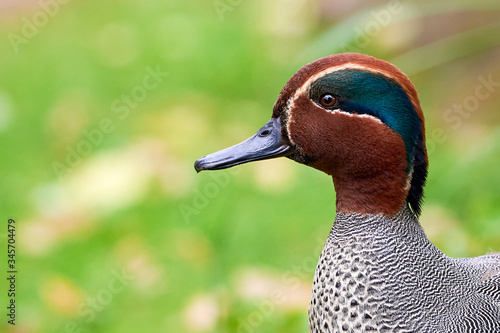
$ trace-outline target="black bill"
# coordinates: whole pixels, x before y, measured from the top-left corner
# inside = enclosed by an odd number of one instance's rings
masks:
[[[291,151],[291,146],[281,138],[281,127],[280,118],[273,118],[261,128],[258,132],[248,139],[236,145],[203,157],[197,160],[194,166],[197,172],[204,170],[214,170],[223,169],[249,162],[289,155]]]

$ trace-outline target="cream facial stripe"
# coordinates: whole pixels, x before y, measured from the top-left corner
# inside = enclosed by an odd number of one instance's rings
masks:
[[[346,63],[341,65],[330,67],[310,77],[301,87],[297,89],[292,98],[292,104],[297,97],[301,95],[305,92],[307,92],[312,82],[313,82],[326,75],[343,70],[350,69],[365,70],[374,73],[380,74],[390,79],[394,79],[389,72],[368,67],[355,63]]]
[[[346,63],[341,65],[330,67],[312,76],[300,87],[295,91],[294,95],[287,100],[285,111],[287,115],[288,119],[287,124],[287,129],[288,137],[291,143],[295,144],[290,134],[290,130],[289,125],[293,122],[292,115],[290,111],[294,104],[296,99],[303,94],[308,92],[310,87],[311,83],[326,75],[339,71],[349,69],[355,69],[368,71],[374,73],[380,74],[384,76],[392,79],[392,76],[387,71],[378,70],[355,63]],[[354,114],[342,111],[339,109],[337,109],[332,111],[326,110],[327,112],[340,114],[345,114],[350,116],[363,117],[369,118],[377,121],[377,122],[382,124],[381,120],[373,116],[365,114]]]
[[[383,124],[383,122],[378,118],[374,116],[366,114],[357,114],[344,111],[343,111],[339,109],[332,110],[322,109],[325,110],[327,112],[334,114],[341,114],[346,115],[351,117],[364,118],[372,119],[373,120],[380,124]]]

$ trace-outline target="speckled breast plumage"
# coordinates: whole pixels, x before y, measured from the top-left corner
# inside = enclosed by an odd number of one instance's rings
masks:
[[[485,256],[466,260],[449,258],[437,249],[426,237],[418,221],[407,208],[395,217],[369,216],[338,214],[335,223],[319,260],[314,279],[309,314],[310,332],[496,332],[500,332],[500,293],[492,275],[500,260],[498,255]]]

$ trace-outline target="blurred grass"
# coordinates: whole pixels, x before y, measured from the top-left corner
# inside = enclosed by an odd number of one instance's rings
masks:
[[[241,166],[224,176],[207,173],[195,174],[192,165],[196,158],[245,139],[270,118],[272,106],[285,81],[304,63],[336,51],[336,46],[356,39],[353,29],[362,25],[373,10],[386,9],[385,2],[334,6],[327,2],[295,2],[269,1],[243,2],[225,13],[221,21],[213,2],[141,1],[75,1],[66,5],[16,54],[6,34],[21,31],[24,17],[30,18],[40,9],[35,2],[2,10],[0,50],[0,146],[2,150],[0,204],[4,220],[14,216],[18,222],[18,324],[14,329],[2,321],[0,329],[10,332],[70,332],[73,324],[83,332],[181,331],[186,332],[244,332],[249,329],[261,332],[307,332],[307,299],[315,261],[333,221],[335,197],[330,177],[283,159]],[[500,178],[495,168],[500,163],[499,122],[500,93],[495,91],[454,131],[443,117],[444,112],[475,92],[479,76],[500,80],[498,35],[498,5],[466,1],[438,6],[429,1],[410,5],[401,20],[397,15],[361,49],[351,44],[349,49],[396,61],[402,70],[411,72],[427,118],[428,138],[433,129],[442,128],[448,137],[430,153],[430,173],[422,222],[432,240],[451,256],[473,256],[500,249]],[[95,129],[105,117],[116,127],[60,182],[51,163],[64,163],[68,147],[76,148],[85,138],[83,131]],[[142,83],[149,66],[170,73],[124,120],[113,109],[113,103]],[[115,273],[126,269],[134,278],[106,302]],[[89,299],[105,299],[90,321],[83,311],[91,309]],[[271,291],[282,292],[293,298],[268,305]],[[191,207],[191,214],[183,213],[182,207]],[[249,270],[259,272],[257,282]]]

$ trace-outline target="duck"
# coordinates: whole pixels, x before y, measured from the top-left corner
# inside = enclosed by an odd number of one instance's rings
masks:
[[[284,157],[321,171],[332,177],[336,196],[336,211],[333,225],[321,253],[314,275],[309,312],[309,329],[310,333],[356,332],[500,332],[500,252],[472,258],[452,258],[440,251],[427,237],[419,220],[422,209],[424,188],[428,171],[424,117],[416,89],[408,77],[392,63],[363,54],[343,53],[321,58],[302,67],[286,83],[273,107],[271,119],[250,138],[240,143],[196,160],[195,171],[219,170],[254,161]]]

